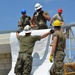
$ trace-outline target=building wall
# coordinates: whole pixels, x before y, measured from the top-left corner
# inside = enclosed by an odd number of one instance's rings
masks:
[[[8,75],[9,70],[10,72],[11,66],[11,54],[9,53],[3,53],[5,54],[0,54],[0,75]]]
[[[12,63],[11,65],[12,58],[11,60],[11,54],[10,41],[10,34],[8,33],[6,34],[0,34],[0,75],[8,75],[9,72],[11,68]]]

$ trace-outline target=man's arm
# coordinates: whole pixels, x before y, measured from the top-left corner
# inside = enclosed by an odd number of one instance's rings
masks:
[[[62,22],[60,23],[63,25],[66,23]]]
[[[36,22],[35,24],[37,12],[34,12],[33,17],[32,15],[31,22],[33,26],[34,24],[34,27],[37,27]]]
[[[34,15],[31,19],[31,24],[35,26],[33,27],[37,27],[37,26],[35,22],[35,17]]]
[[[58,14],[55,14],[50,21],[50,25],[52,25],[53,21],[57,19]]]
[[[53,55],[55,51],[57,44],[57,36],[54,36],[53,39],[52,49],[51,54]]]
[[[16,36],[18,39],[19,34],[20,33],[16,32]]]
[[[52,23],[54,19],[53,17],[50,21],[50,26],[52,26]]]
[[[50,17],[48,13],[43,13],[44,18],[49,21],[50,21]]]
[[[52,33],[50,31],[46,33],[42,35],[41,34],[41,39],[46,37],[50,34]]]
[[[50,34],[53,34],[54,32],[54,30],[52,28],[50,31],[42,35],[41,34],[41,39],[46,37]]]

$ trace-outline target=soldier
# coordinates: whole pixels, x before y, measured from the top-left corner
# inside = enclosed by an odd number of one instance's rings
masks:
[[[48,13],[42,10],[42,5],[38,3],[35,4],[35,9],[36,13],[35,11],[31,20],[32,24],[39,29],[47,29],[48,28],[47,23],[47,21],[50,21],[50,17]]]
[[[36,36],[31,36],[31,29],[29,25],[27,25],[27,27],[26,25],[24,29],[25,31],[25,35],[24,36],[20,36],[19,33],[16,33],[16,35],[18,39],[20,42],[20,49],[19,54],[15,67],[15,74],[18,75],[30,75],[30,74],[32,67],[32,55],[31,57],[36,40],[37,41],[41,40],[41,39],[46,37],[47,36],[52,33],[52,30],[51,30],[48,32],[40,36],[34,35]]]
[[[60,24],[64,24],[64,20],[62,14],[63,10],[61,8],[59,9],[58,10],[58,14],[55,14],[52,19],[51,18],[50,24],[52,27],[52,22],[56,20],[58,20],[62,23]]]
[[[21,16],[19,21],[18,22],[18,32],[21,32],[24,28],[26,25],[31,25],[31,17],[27,15],[26,16],[26,11],[27,10],[23,9],[21,11],[22,16]]]
[[[63,11],[62,8],[59,8],[58,11],[58,13],[54,15],[50,21],[50,26],[52,26],[53,21],[58,20],[61,22],[61,25],[64,25],[64,20],[62,14]],[[63,28],[60,30],[64,32],[64,29]],[[50,45],[51,47],[52,45],[52,41]]]
[[[49,62],[52,62],[54,57],[54,63],[51,69],[52,69],[53,67],[53,71],[51,70],[50,71],[50,75],[64,75],[64,67],[63,69],[64,65],[64,59],[65,55],[64,50],[66,46],[65,43],[66,45],[66,40],[65,36],[61,30],[60,32],[61,26],[61,22],[59,20],[55,20],[53,26],[54,24],[54,31],[55,31],[53,35],[53,43],[51,52],[49,60],[51,61]]]

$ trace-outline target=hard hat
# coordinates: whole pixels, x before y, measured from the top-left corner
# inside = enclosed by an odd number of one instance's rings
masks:
[[[36,3],[35,6],[35,10],[37,10],[43,7],[42,6],[42,5],[38,3]]]
[[[31,27],[28,25],[27,24],[24,28],[25,33],[30,33],[31,31]]]
[[[26,13],[26,11],[27,10],[23,9],[21,10],[21,14],[24,13]]]
[[[55,20],[53,24],[53,26],[61,26],[61,22],[59,20]]]
[[[61,13],[64,11],[60,8],[59,10],[58,8],[58,12]]]

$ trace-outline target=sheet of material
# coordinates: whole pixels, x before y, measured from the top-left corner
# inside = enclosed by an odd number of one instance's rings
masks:
[[[49,36],[43,39],[41,39],[41,40],[36,42],[35,45],[32,56],[33,56],[33,62],[32,66],[33,64],[32,68],[31,75],[50,75],[49,72],[49,71],[51,67],[52,63],[51,64],[49,60],[50,50],[51,52],[50,39],[51,41],[50,34]],[[15,75],[14,72],[15,63],[16,63],[18,55],[19,47],[19,42],[16,37],[16,33],[14,32],[12,33],[10,33],[10,43],[11,47],[12,59],[12,66],[10,72],[9,71],[8,75]],[[49,31],[51,29],[46,29],[42,30],[32,30],[32,35],[31,33],[32,37],[34,35],[40,35],[45,33]],[[24,31],[20,33],[20,35],[24,35]]]

